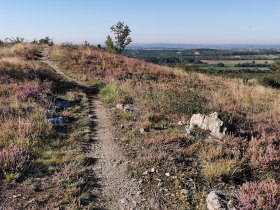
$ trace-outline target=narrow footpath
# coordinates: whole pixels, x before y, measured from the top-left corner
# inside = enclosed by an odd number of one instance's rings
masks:
[[[89,110],[90,123],[89,128],[92,145],[91,154],[97,161],[92,167],[94,174],[97,179],[96,187],[93,191],[93,194],[97,196],[96,200],[94,202],[95,206],[100,206],[100,209],[118,210],[125,209],[144,209],[141,206],[141,201],[140,192],[136,181],[129,177],[127,173],[127,160],[122,154],[121,150],[118,145],[114,141],[114,128],[111,123],[110,116],[106,109],[98,99],[95,87],[90,87],[83,83],[67,76],[55,63],[48,59],[49,48],[45,48],[42,55],[41,61],[49,66],[65,79],[72,82],[85,91],[87,95],[89,103]]]

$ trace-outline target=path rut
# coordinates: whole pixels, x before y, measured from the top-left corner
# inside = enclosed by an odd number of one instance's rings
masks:
[[[91,143],[92,141],[91,155],[98,160],[96,162],[92,167],[94,174],[98,181],[96,184],[97,188],[93,189],[94,193],[98,198],[94,201],[94,205],[98,205],[102,209],[143,209],[140,207],[141,199],[139,193],[139,189],[136,181],[129,177],[127,173],[127,165],[128,163],[126,159],[122,154],[121,150],[118,145],[114,141],[114,128],[111,123],[110,116],[106,109],[98,99],[96,93],[95,88],[89,86],[66,75],[55,63],[48,59],[48,54],[49,50],[47,47],[42,53],[43,56],[41,61],[49,66],[53,69],[60,75],[85,90],[89,101],[90,125],[89,124]]]

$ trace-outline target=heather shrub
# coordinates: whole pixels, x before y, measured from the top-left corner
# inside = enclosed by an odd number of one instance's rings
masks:
[[[17,92],[17,97],[19,101],[23,102],[27,102],[29,100],[35,100],[35,101],[40,103],[44,103],[48,102],[48,98],[47,94],[43,93],[40,87],[39,87],[28,86],[21,89]]]
[[[72,167],[65,166],[65,167],[61,169],[62,170],[56,172],[54,175],[54,179],[58,181],[59,182],[70,182],[74,181],[77,175],[77,169]]]
[[[279,143],[278,145],[268,141],[269,140],[264,138],[258,139],[254,139],[250,141],[249,145],[248,152],[250,159],[250,164],[253,168],[257,169],[278,168],[279,168],[280,156],[280,152]]]
[[[250,158],[250,163],[251,167],[258,170],[271,169],[278,169],[279,171],[280,155],[280,135],[279,131],[275,128],[265,123],[259,123],[255,126],[255,130],[259,131],[258,132],[258,136],[257,138],[253,138],[249,143],[248,152],[248,154]]]
[[[25,171],[29,167],[31,159],[31,155],[29,151],[25,148],[17,145],[12,145],[0,151],[0,168],[5,175],[9,173],[21,173]]]
[[[264,182],[248,182],[243,184],[240,189],[239,202],[242,209],[251,210],[279,210],[280,208],[280,185],[276,183],[276,181],[272,180],[274,181]]]

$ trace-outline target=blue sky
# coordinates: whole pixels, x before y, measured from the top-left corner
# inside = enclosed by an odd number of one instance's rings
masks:
[[[175,43],[198,44],[280,44],[280,0],[0,0],[1,9],[0,16],[0,39],[19,36],[24,37],[30,41],[34,38],[40,38],[48,35],[53,38],[55,42],[67,42],[80,43],[86,40],[95,44],[99,43],[103,44],[106,36],[110,32],[109,28],[119,20],[123,21],[130,26],[134,43]]]

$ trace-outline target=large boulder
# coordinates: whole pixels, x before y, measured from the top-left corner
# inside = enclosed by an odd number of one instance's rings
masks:
[[[195,127],[201,128],[201,129],[210,131],[212,136],[216,138],[220,139],[224,136],[226,131],[226,127],[224,126],[224,122],[218,118],[218,113],[216,112],[213,113],[208,115],[200,114],[194,114],[191,118],[189,125],[186,129],[188,133],[191,133]]]
[[[49,101],[53,102],[56,109],[65,109],[70,107],[71,105],[72,104],[68,101],[58,97],[55,95],[51,94],[47,94],[47,97]]]
[[[211,191],[208,195],[206,199],[207,207],[208,210],[228,210],[227,205],[225,203],[225,196],[222,192],[216,191]]]

